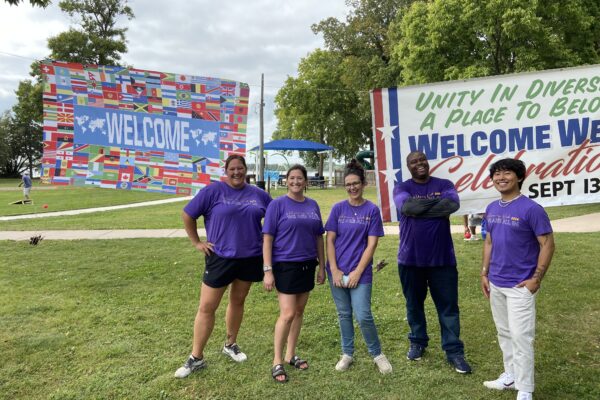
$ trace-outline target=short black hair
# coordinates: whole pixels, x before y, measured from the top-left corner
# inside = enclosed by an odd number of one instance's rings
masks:
[[[490,175],[490,179],[494,179],[493,178],[494,173],[501,171],[511,171],[515,173],[519,181],[518,184],[520,190],[526,177],[526,167],[523,161],[516,159],[508,158],[499,160],[491,165],[489,171]]]
[[[420,151],[411,151],[406,157],[406,162],[408,166],[409,160],[412,156],[419,154],[417,155],[423,155],[427,160],[427,157],[424,152]]]

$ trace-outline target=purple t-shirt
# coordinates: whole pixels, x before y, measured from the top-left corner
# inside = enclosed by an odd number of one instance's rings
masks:
[[[492,249],[488,279],[497,287],[512,287],[532,276],[537,266],[538,257],[540,252],[540,247],[537,237],[546,234],[553,233],[550,221],[544,209],[538,204],[525,196],[521,196],[504,207],[500,206],[499,200],[489,204],[486,210],[487,232],[491,235]]]
[[[329,232],[335,232],[336,236],[335,243],[336,260],[339,269],[346,275],[355,270],[367,246],[369,236],[375,236],[379,237],[384,236],[383,226],[379,208],[374,204],[368,200],[360,206],[352,206],[347,200],[334,204],[324,229]],[[359,283],[372,283],[372,259],[360,277]],[[331,271],[328,261],[327,266],[328,275],[331,276]]]
[[[322,235],[324,231],[319,207],[316,201],[306,197],[303,202],[298,202],[284,195],[271,202],[267,209],[264,221],[263,233],[273,236],[272,262],[297,262],[318,259],[317,248],[317,237]]]
[[[411,198],[428,199],[447,198],[459,204],[457,191],[451,181],[430,176],[428,183],[417,183],[410,179],[395,186],[393,194],[395,204],[399,212],[400,238],[398,257],[398,265],[424,267],[456,266],[456,261],[450,229],[450,221],[448,217],[422,218],[411,217],[400,212],[405,201]]]
[[[267,207],[272,200],[266,192],[254,186],[246,184],[240,189],[235,189],[224,182],[214,182],[199,191],[193,199],[185,206],[184,211],[191,217],[196,219],[204,215],[204,222],[207,234],[207,241],[214,244],[214,252],[219,256],[225,258],[244,258],[262,256],[262,244],[261,221],[265,214]]]

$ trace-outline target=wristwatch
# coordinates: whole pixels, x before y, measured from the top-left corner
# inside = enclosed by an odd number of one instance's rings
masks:
[[[272,270],[272,266],[268,265],[263,265],[263,272],[267,272]]]

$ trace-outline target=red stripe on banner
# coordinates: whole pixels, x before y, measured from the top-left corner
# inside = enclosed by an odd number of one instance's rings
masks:
[[[378,127],[382,127],[384,123],[382,97],[382,89],[377,89],[373,91],[373,97],[375,141],[377,153],[376,168],[376,173],[379,174],[379,187],[381,204],[381,208],[383,220],[387,222],[391,221],[391,216],[388,187],[384,179],[381,175],[379,171],[386,170],[387,161],[386,158],[385,144],[381,132],[377,130]]]

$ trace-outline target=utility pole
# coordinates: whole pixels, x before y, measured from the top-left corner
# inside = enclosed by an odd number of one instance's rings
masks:
[[[261,97],[260,101],[259,122],[259,167],[257,181],[257,186],[260,188],[265,189],[264,172],[265,165],[264,164],[264,104],[264,72],[261,75]]]

